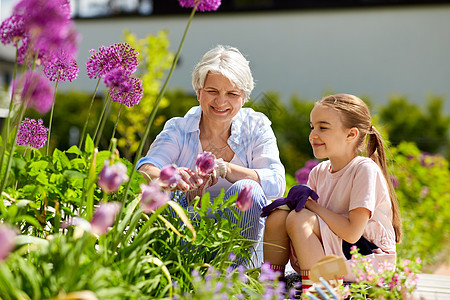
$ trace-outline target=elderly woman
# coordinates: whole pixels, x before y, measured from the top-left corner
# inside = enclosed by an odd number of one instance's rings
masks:
[[[224,189],[226,199],[239,192],[248,184],[252,187],[253,206],[244,213],[239,225],[242,229],[242,235],[253,241],[261,241],[264,230],[264,219],[260,218],[261,210],[272,199],[282,196],[285,189],[285,170],[280,161],[276,140],[268,118],[250,108],[242,108],[255,85],[248,62],[238,49],[232,47],[219,45],[206,53],[193,71],[192,82],[200,105],[190,109],[184,117],[176,117],[167,121],[164,128],[152,144],[146,156],[140,159],[137,168],[152,179],[159,178],[161,168],[170,164],[176,164],[182,179],[174,189],[186,192],[180,200],[180,205],[187,208],[195,196],[201,196],[205,192],[209,192],[212,200]],[[216,156],[219,169],[217,173],[219,178],[198,175],[195,170],[195,163],[197,156],[207,150]],[[255,264],[259,263],[262,257],[252,259]]]

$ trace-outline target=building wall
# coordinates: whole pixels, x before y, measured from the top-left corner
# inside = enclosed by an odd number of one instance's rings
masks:
[[[430,93],[450,98],[450,5],[441,5],[388,7],[318,10],[225,14],[213,13],[203,14],[198,11],[191,25],[182,51],[181,60],[170,81],[169,88],[179,87],[191,92],[191,71],[204,52],[218,44],[226,44],[238,47],[249,59],[256,83],[252,96],[258,100],[267,90],[279,92],[285,101],[293,94],[310,99],[318,99],[327,91],[369,95],[375,103],[385,103],[391,94],[407,95],[411,101],[422,103]],[[76,25],[83,37],[79,55],[80,77],[71,84],[86,90],[93,90],[96,82],[85,75],[85,63],[89,56],[90,49],[122,41],[124,28],[141,38],[148,34],[155,34],[160,30],[167,29],[173,52],[177,48],[188,19],[188,15],[180,16],[171,16],[85,20],[77,20]],[[450,113],[450,103],[446,100],[446,111]]]

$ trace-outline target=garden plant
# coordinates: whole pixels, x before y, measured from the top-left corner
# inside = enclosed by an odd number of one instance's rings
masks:
[[[167,37],[164,32],[141,41],[131,33],[125,33],[125,42],[102,46],[92,51],[85,69],[79,67],[76,59],[79,37],[70,15],[70,6],[68,0],[21,0],[15,5],[12,16],[1,23],[0,32],[2,44],[12,44],[17,50],[13,79],[10,89],[9,113],[3,125],[0,143],[0,299],[160,299],[282,299],[295,296],[295,289],[289,290],[267,266],[249,266],[249,259],[253,251],[252,242],[244,239],[229,218],[219,218],[218,210],[229,209],[238,217],[248,205],[248,194],[242,193],[224,201],[223,194],[212,200],[207,193],[193,207],[196,218],[179,206],[166,189],[178,179],[171,165],[164,168],[160,180],[148,183],[135,168],[144,148],[148,146],[151,126],[159,128],[171,114],[165,91],[180,54],[189,26],[197,11],[215,11],[220,5],[220,0],[179,0],[180,6],[192,8],[183,37],[175,54],[169,53]],[[450,234],[445,226],[450,217],[445,205],[448,194],[448,163],[442,156],[422,154],[413,144],[399,144],[393,153],[400,163],[393,169],[398,185],[399,200],[405,211],[406,244],[412,251],[400,250],[401,256],[425,255],[424,250],[415,244],[417,234],[438,252],[440,242]],[[93,95],[83,95],[83,105],[76,121],[61,117],[69,105],[80,106],[58,95],[58,82],[74,80],[83,70],[93,81]],[[76,143],[63,148],[53,131],[70,130],[62,123],[82,122]],[[290,116],[285,123],[274,113],[272,117],[275,132],[285,131],[280,141],[304,139],[287,126],[296,116]],[[311,156],[289,146],[281,148],[286,161],[297,157],[297,164],[291,164],[291,175],[299,168],[298,161],[307,161]],[[440,230],[440,235],[428,235],[419,224],[412,223],[414,209],[427,222]],[[312,103],[293,102],[297,109],[306,119]],[[102,102],[97,94],[100,85],[105,85],[107,92]],[[442,211],[438,223],[432,223],[433,209]],[[298,171],[298,180],[306,180],[308,171]],[[296,183],[294,176],[287,175],[289,188]],[[144,108],[138,114],[132,111],[145,102]],[[287,109],[278,103],[277,108],[288,116]],[[156,54],[154,60],[143,61],[152,54]],[[208,217],[211,213],[216,214],[216,221]],[[80,95],[72,92],[74,102]],[[185,108],[180,104],[177,108],[181,113]],[[156,114],[161,107],[165,114]],[[199,160],[211,158],[204,154]],[[408,271],[401,268],[400,276]],[[310,169],[314,161],[304,167]],[[408,281],[408,289],[415,288]],[[405,288],[402,283],[395,287]],[[161,82],[167,69],[165,81]],[[419,270],[411,268],[413,274]]]

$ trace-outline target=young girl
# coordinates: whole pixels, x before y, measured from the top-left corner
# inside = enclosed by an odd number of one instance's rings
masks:
[[[316,192],[319,197],[316,201],[310,198],[306,201],[305,208],[298,210],[274,209],[267,218],[264,239],[264,260],[271,264],[271,268],[284,273],[285,266],[290,258],[292,267],[302,275],[302,289],[306,290],[312,283],[309,279],[309,269],[323,257],[332,254],[351,259],[350,247],[355,244],[363,255],[370,255],[375,265],[386,260],[395,264],[396,254],[396,242],[400,242],[401,232],[401,221],[395,193],[387,171],[383,141],[379,133],[371,123],[370,111],[365,103],[356,96],[345,94],[339,94],[326,97],[316,103],[310,115],[311,132],[309,138],[315,157],[319,159],[328,159],[315,167],[309,175],[308,184],[312,190],[309,194]],[[349,274],[344,279],[352,282],[353,275]],[[358,155],[365,150],[367,157]]]

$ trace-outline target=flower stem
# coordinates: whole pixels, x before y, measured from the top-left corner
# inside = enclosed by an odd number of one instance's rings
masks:
[[[83,128],[80,138],[79,149],[81,149],[84,140],[84,136],[86,131],[87,126],[90,116],[93,104],[98,87],[101,79],[101,77],[99,77],[99,78],[94,91],[90,104],[89,110],[88,111],[88,115]]]
[[[101,135],[103,131],[104,126],[106,121],[106,118],[105,113],[109,107],[111,102],[111,99],[108,92],[103,108],[103,109],[98,122],[97,125],[93,138],[95,147],[97,147]]]
[[[115,124],[112,135],[111,140],[115,138],[115,132],[118,125],[118,123],[120,115],[123,105],[121,102],[119,110]]]
[[[181,51],[183,45],[189,28],[198,6],[200,2],[197,2],[195,6],[193,7],[184,32],[174,59],[166,79],[156,99],[155,104],[150,115],[149,120],[145,129],[143,136],[141,140],[137,151],[135,155],[134,164],[130,174],[128,182],[124,192],[122,202],[125,202],[136,168],[137,163],[142,153],[144,145],[147,139],[150,132],[150,128],[153,122],[160,103],[163,96],[164,96],[165,90],[172,74],[177,64]]]
[[[59,72],[58,75],[55,85],[54,98],[54,102],[53,102],[50,115],[49,126],[47,141],[46,153],[47,157],[49,154],[50,140],[52,125],[53,116],[54,112],[54,108],[56,100],[56,96],[59,80]]]

